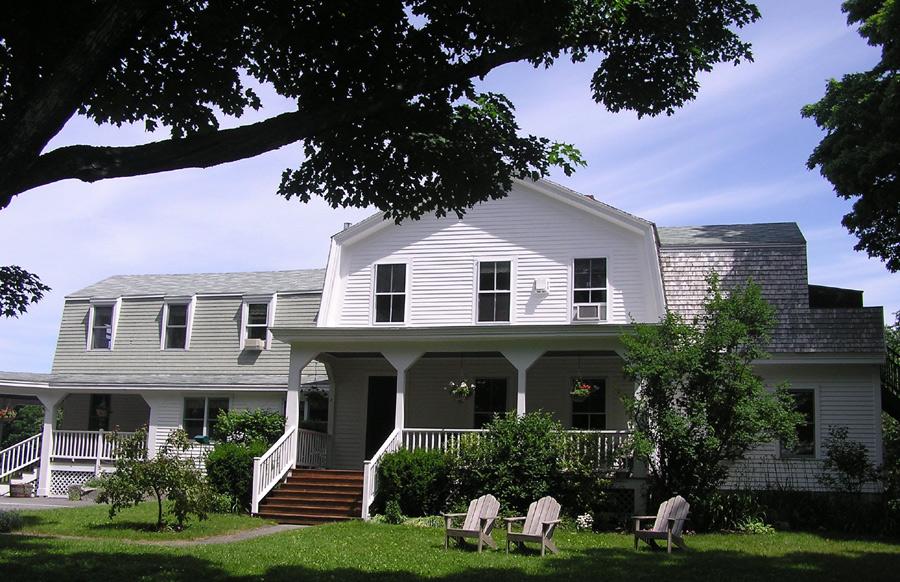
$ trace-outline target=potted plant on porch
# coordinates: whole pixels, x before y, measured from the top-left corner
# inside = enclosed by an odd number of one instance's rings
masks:
[[[574,380],[570,395],[573,400],[577,402],[581,402],[585,400],[593,394],[597,390],[597,386],[592,385],[585,382],[579,378]]]
[[[458,381],[451,381],[443,388],[448,392],[459,402],[463,402],[474,394],[475,388],[474,382],[469,381],[462,379]]]

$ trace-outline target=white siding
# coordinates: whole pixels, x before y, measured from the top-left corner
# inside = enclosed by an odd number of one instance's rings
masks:
[[[767,443],[756,448],[732,469],[727,484],[728,488],[789,488],[815,490],[823,489],[818,480],[822,470],[822,462],[825,456],[824,443],[832,426],[847,426],[849,438],[865,445],[868,449],[871,461],[878,466],[882,461],[880,398],[877,367],[869,365],[761,365],[758,370],[770,386],[786,380],[793,389],[814,389],[816,402],[816,459],[781,458],[778,443]]]
[[[513,324],[562,324],[570,322],[572,261],[576,258],[608,257],[608,323],[628,323],[630,316],[639,321],[655,321],[659,315],[653,306],[660,282],[652,278],[654,256],[645,236],[541,194],[516,186],[507,198],[483,203],[470,210],[463,219],[430,217],[389,226],[358,241],[341,245],[337,279],[327,320],[319,324],[331,326],[369,326],[372,322],[373,265],[382,262],[406,262],[408,266],[407,284],[408,326],[470,325],[475,322],[476,265],[479,260],[511,260],[513,264]],[[543,297],[532,292],[535,277],[548,277],[550,293]]]

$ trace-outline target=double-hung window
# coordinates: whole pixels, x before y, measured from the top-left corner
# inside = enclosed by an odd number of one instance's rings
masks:
[[[571,424],[573,429],[582,430],[605,430],[606,426],[606,399],[605,380],[601,379],[586,379],[581,380],[585,383],[594,387],[594,391],[586,398],[580,401],[573,401],[572,406],[572,420]]]
[[[268,303],[248,303],[247,308],[246,335],[246,339],[257,339],[266,341],[268,336],[268,317],[269,307]]]
[[[88,318],[87,349],[92,350],[112,350],[115,341],[116,327],[116,323],[120,301],[104,301],[91,304]]]
[[[511,291],[511,261],[483,261],[478,264],[477,322],[510,322]]]
[[[219,413],[229,411],[229,398],[211,397],[188,397],[184,401],[183,427],[189,438],[200,436],[206,436],[214,440],[218,439],[217,425]]]
[[[375,323],[402,323],[405,319],[406,293],[406,264],[399,263],[397,264],[377,264],[375,276]]]
[[[803,419],[796,429],[797,437],[796,444],[792,447],[787,447],[783,442],[781,449],[783,456],[796,457],[814,457],[816,453],[815,392],[811,389],[797,389],[787,391],[794,399],[794,410],[802,415]]]
[[[573,280],[573,319],[578,319],[606,321],[607,317],[607,263],[605,258],[574,259]]]
[[[188,349],[188,343],[190,320],[190,303],[166,303],[164,310],[163,345],[164,349]]]

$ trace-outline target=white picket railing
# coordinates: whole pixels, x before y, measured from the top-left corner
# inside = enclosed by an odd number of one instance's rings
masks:
[[[409,450],[423,449],[430,450],[458,450],[463,435],[471,435],[470,438],[478,440],[485,431],[480,429],[446,429],[442,428],[430,429],[412,428],[403,430],[403,447]]]
[[[628,453],[623,449],[630,437],[631,432],[626,430],[605,430],[601,431],[571,430],[565,432],[565,438],[567,442],[566,453],[575,455],[586,460],[591,460],[601,467],[615,469],[622,468],[627,460]]]
[[[113,434],[102,430],[94,431],[60,430],[53,430],[53,446],[51,456],[56,459],[79,460],[98,460],[111,461],[116,459],[116,454],[119,443],[118,439],[114,440],[109,437]],[[133,432],[121,432],[115,433],[120,438],[132,436]]]
[[[284,478],[288,471],[295,467],[297,463],[298,430],[296,426],[292,426],[260,457],[254,458],[251,498],[251,510],[253,514],[258,513],[259,503],[272,488]]]
[[[324,467],[327,462],[327,453],[328,435],[325,433],[304,429],[298,429],[297,440],[297,466],[304,467],[315,468]]]
[[[0,479],[5,478],[27,467],[40,461],[40,453],[42,436],[40,433],[0,451]]]
[[[378,467],[383,456],[388,453],[394,452],[403,446],[403,437],[404,429],[396,428],[387,438],[383,444],[373,456],[368,460],[364,460],[363,477],[363,490],[362,515],[362,519],[368,519],[370,507],[374,501],[375,493],[377,490],[377,479]]]

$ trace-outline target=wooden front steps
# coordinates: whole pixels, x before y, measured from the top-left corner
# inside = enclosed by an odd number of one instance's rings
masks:
[[[260,504],[258,515],[281,523],[290,524],[310,525],[359,518],[361,514],[363,475],[362,471],[311,469],[295,469],[285,482],[271,491]]]

